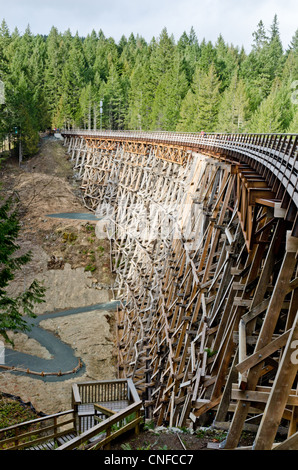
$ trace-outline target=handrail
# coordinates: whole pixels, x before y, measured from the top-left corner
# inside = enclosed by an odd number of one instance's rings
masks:
[[[132,380],[133,379],[128,378],[127,381],[128,389],[129,393],[131,396],[134,402],[138,402],[140,399],[134,384]]]
[[[238,151],[239,155],[249,149],[253,152],[258,150],[264,153],[269,152],[276,154],[290,155],[294,153],[297,147],[297,142],[298,134],[217,134],[213,133],[201,135],[202,134],[188,133],[158,132],[128,131],[109,131],[61,130],[61,136],[81,136],[87,138],[98,138],[116,140],[130,140],[160,143],[165,143],[171,145],[180,145],[194,148],[209,148]],[[267,140],[270,138],[275,138],[268,144]]]
[[[39,443],[47,441],[51,438],[55,439],[66,432],[58,433],[57,429],[68,424],[75,423],[74,409],[50,415],[48,415],[32,420],[24,422],[0,429],[0,436],[15,431],[17,435],[0,440],[0,448],[7,448],[7,450],[21,449],[27,447],[33,447],[37,442]],[[47,426],[34,429],[28,432],[23,432],[27,426],[31,426],[43,424]],[[72,418],[66,421],[58,422],[57,420],[62,417],[73,414]],[[47,433],[52,430],[54,430],[53,434],[40,437],[41,434]],[[34,435],[34,439],[21,443],[19,441],[29,438]],[[54,424],[46,425],[47,421],[53,421]],[[9,447],[6,446],[13,443],[13,445]],[[74,425],[71,429],[74,430]]]
[[[127,130],[111,130],[107,129],[103,130],[84,129],[75,128],[71,129],[61,129],[60,132],[61,134],[76,135],[74,134],[89,135],[103,135],[124,134],[126,133],[140,135],[156,134],[163,135],[190,136],[200,136],[202,132],[186,132],[164,131],[149,131]],[[291,135],[295,136],[298,133],[236,133],[226,132],[222,133],[216,132],[208,132],[203,135],[228,136],[245,136],[249,135],[254,136],[261,136],[284,135]]]
[[[290,211],[290,205],[294,204],[297,211],[298,205],[298,133],[292,133],[252,133],[248,134],[218,133],[187,133],[156,131],[151,132],[126,130],[117,131],[103,130],[82,130],[78,129],[66,130],[62,129],[60,135],[70,138],[83,138],[92,145],[96,140],[124,142],[146,143],[150,145],[176,147],[189,151],[205,153],[235,165],[246,164],[267,181],[268,187],[272,187],[277,199],[282,201],[282,208]],[[293,236],[298,236],[298,220],[295,221],[293,232]],[[183,164],[183,160],[177,161],[173,155],[172,162]]]
[[[93,446],[96,447],[101,447],[108,444],[109,442],[117,437],[124,432],[133,427],[138,427],[140,422],[141,422],[142,418],[139,414],[142,406],[142,402],[140,400],[136,403],[134,403],[110,417],[74,438],[70,441],[58,447],[56,450],[71,450],[77,448],[81,445],[85,444],[92,438],[102,433],[106,432],[107,437],[98,443]],[[134,413],[138,413],[136,417],[132,422],[115,432],[111,433],[112,426],[123,420],[129,416]]]
[[[114,131],[102,130],[104,131],[92,130],[61,130],[61,136],[83,136],[91,138],[93,137],[124,140],[127,139],[140,140],[156,142],[165,142],[167,143],[194,146],[200,144],[206,146],[218,144],[219,145],[225,144],[231,147],[233,143],[238,145],[242,143],[249,144],[254,144],[258,138],[264,139],[270,137],[287,137],[285,138],[297,137],[297,134],[291,133],[287,134],[283,133],[267,134],[268,133],[258,134],[251,133],[249,134],[215,133],[202,134],[200,133],[186,133],[159,131]]]
[[[84,366],[80,358],[79,357],[77,366],[76,366],[71,370],[63,372],[61,370],[57,372],[39,372],[31,370],[28,368],[24,368],[13,366],[9,366],[1,364],[0,365],[0,369],[9,370],[17,372],[20,372],[37,376],[45,377],[50,376],[59,376],[57,377],[74,374],[80,369]]]
[[[142,403],[132,380],[133,379],[120,379],[101,381],[91,381],[72,384],[72,401],[74,409],[77,411],[80,404],[100,403],[100,399],[104,401],[116,401],[125,398],[134,402],[124,409],[117,412],[100,423],[85,431],[60,447],[56,450],[70,450],[87,443],[93,437],[101,433],[106,432],[106,437],[97,444],[93,445],[101,447],[109,444],[109,442],[130,429],[135,428],[137,434],[139,425],[142,419],[140,415],[140,411],[142,407]],[[120,428],[111,434],[111,427],[123,420],[134,413],[136,413],[136,417]]]
[[[122,395],[121,399],[127,398],[129,393],[133,393],[132,394],[135,400],[136,396],[134,392],[134,386],[132,382],[127,379],[114,379],[116,380],[96,381],[90,381],[73,384],[72,389],[72,402],[74,408],[80,404],[91,403],[95,403],[99,401],[105,401],[118,400],[120,399],[119,394]],[[136,399],[139,399],[138,394]],[[106,400],[104,397],[106,394]]]
[[[100,394],[106,395],[112,400],[123,399],[125,393],[125,398],[134,402],[98,425],[81,434],[78,438],[74,438],[62,447],[68,449],[81,444],[95,435],[100,433],[106,430],[107,436],[99,445],[106,445],[112,440],[129,429],[135,428],[137,433],[142,418],[140,414],[142,403],[131,379],[115,379],[117,380],[97,381],[92,381],[72,384],[72,396],[73,408],[64,412],[48,415],[0,429],[0,439],[6,434],[15,432],[14,436],[5,438],[0,441],[0,448],[9,450],[20,449],[27,447],[32,447],[52,439],[54,440],[61,436],[70,432],[77,432],[75,427],[76,421],[76,414],[80,404],[97,402]],[[136,418],[126,424],[115,432],[111,434],[111,427],[115,424],[122,421],[133,413],[136,413]],[[71,429],[58,432],[58,429],[72,423]],[[74,415],[66,421],[59,422],[58,419],[71,414]],[[26,426],[30,426],[30,431],[26,432]],[[34,429],[35,427],[41,425],[41,428]],[[106,386],[107,392],[103,391]],[[83,393],[80,393],[80,388]]]
[[[18,429],[22,427],[25,427],[29,425],[36,424],[40,422],[55,418],[56,418],[75,412],[73,411],[75,410],[71,409],[66,411],[57,413],[56,414],[48,415],[35,419],[24,422],[10,426],[5,428],[1,428],[0,431],[0,437],[2,433],[3,433],[14,430],[14,429]]]

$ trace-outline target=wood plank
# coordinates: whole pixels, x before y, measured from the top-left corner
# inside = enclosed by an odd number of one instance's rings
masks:
[[[263,361],[274,352],[283,347],[286,343],[290,334],[290,329],[284,333],[270,343],[264,347],[260,349],[255,353],[244,359],[235,366],[238,372],[242,373],[250,368]]]
[[[116,411],[109,409],[105,407],[98,403],[94,403],[94,409],[101,412],[103,414],[107,416],[111,416],[115,414],[116,412]]]
[[[270,393],[268,392],[245,390],[246,391],[240,390],[232,389],[231,394],[231,398],[236,400],[243,401],[256,402],[263,403],[267,403],[269,399]],[[298,396],[296,395],[288,395],[287,400],[285,404],[285,406],[297,406],[298,404]]]
[[[298,448],[298,432],[297,432],[291,436],[287,439],[281,443],[276,445],[272,446],[272,450],[297,450]]]
[[[279,423],[286,405],[290,404],[297,407],[298,401],[298,397],[296,394],[297,403],[292,402],[293,397],[289,394],[294,380],[297,374],[297,363],[298,331],[298,311],[297,313],[295,321],[287,342],[272,389],[260,426],[259,430],[256,437],[255,444],[256,449],[267,449],[272,447]]]

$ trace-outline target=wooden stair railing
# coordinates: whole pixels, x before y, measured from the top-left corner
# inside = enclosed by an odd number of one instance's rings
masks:
[[[50,415],[0,429],[0,450],[21,450],[27,448],[34,449],[32,450],[52,449],[59,444],[59,438],[65,436],[72,436],[77,434],[75,427],[75,420],[74,409]]]
[[[114,414],[102,422],[94,426],[68,442],[57,448],[56,450],[71,450],[79,448],[83,450],[96,450],[102,448],[108,449],[111,442],[112,441],[131,429],[135,429],[135,433],[139,434],[139,425],[143,419],[141,411],[142,407],[142,402],[139,400],[138,402],[134,403],[123,410]],[[98,439],[90,441],[98,436]]]

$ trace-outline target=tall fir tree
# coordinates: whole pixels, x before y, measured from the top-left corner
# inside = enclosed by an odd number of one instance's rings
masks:
[[[84,55],[82,41],[77,32],[71,41],[71,45],[68,57],[63,68],[62,79],[63,111],[62,112],[64,121],[76,126],[79,119],[79,112],[78,105],[82,88],[86,85],[86,60]]]
[[[249,102],[244,81],[238,74],[238,69],[236,69],[234,73],[229,87],[223,93],[219,107],[217,128],[218,132],[240,133],[245,131],[247,126],[249,109]]]
[[[287,130],[287,132],[292,133],[298,133],[298,104],[296,104],[293,117],[291,121]]]
[[[216,130],[219,104],[220,100],[220,81],[216,73],[214,64],[211,64],[207,74],[199,68],[201,67],[197,67],[192,85],[192,93],[187,93],[181,108],[180,119],[177,128],[179,130],[187,130],[185,124],[190,121],[187,115],[188,111],[192,117],[192,122],[190,131],[196,132],[202,130],[208,132],[212,132]]]
[[[4,200],[0,200],[0,335],[4,340],[13,345],[13,339],[9,336],[9,332],[27,332],[30,328],[27,318],[31,318],[36,316],[34,309],[35,305],[44,302],[45,290],[44,286],[34,280],[29,287],[19,294],[9,292],[9,285],[15,277],[16,272],[29,262],[31,258],[31,253],[20,254],[19,249],[20,247],[17,242],[20,226],[16,199],[12,196]]]
[[[252,116],[250,126],[250,131],[256,133],[268,133],[283,132],[285,129],[285,116],[284,112],[286,108],[286,104],[284,102],[284,96],[280,87],[280,82],[277,80],[274,84],[270,93],[266,99],[264,99],[259,107]]]
[[[177,54],[173,62],[173,66],[165,72],[157,87],[152,107],[152,129],[157,130],[163,130],[168,131],[175,130],[180,110],[181,102],[185,95],[187,88],[187,81],[185,73],[181,69],[179,61],[179,55]]]
[[[63,85],[62,80],[64,64],[67,57],[67,50],[64,42],[62,36],[55,27],[52,27],[46,42],[46,56],[44,76],[45,78],[45,89],[47,100],[48,109],[50,114],[51,126],[54,127],[61,127],[61,122],[58,122],[56,118],[57,114],[57,108],[59,105],[63,91]]]
[[[149,113],[151,110],[151,97],[148,93],[147,86],[147,79],[149,71],[149,64],[145,62],[143,63],[138,61],[135,66],[130,77],[130,84],[128,98],[128,109],[126,117],[126,127],[129,129],[140,130],[144,130],[148,128],[149,117]]]
[[[181,36],[177,44],[177,49],[180,55],[181,66],[181,70],[184,72],[189,85],[191,83],[197,62],[198,62],[200,55],[200,48],[198,40],[195,31],[192,26],[188,35],[185,31]]]
[[[111,64],[107,81],[103,88],[103,97],[105,105],[104,107],[105,113],[105,120],[108,129],[122,129],[124,126],[125,115],[126,113],[127,101],[124,97],[125,95],[122,80],[118,72],[117,68],[117,64]]]

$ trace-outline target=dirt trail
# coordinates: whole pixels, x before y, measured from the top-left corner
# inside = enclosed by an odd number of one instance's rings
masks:
[[[110,301],[112,292],[104,287],[114,283],[109,268],[109,246],[107,240],[98,240],[95,235],[95,223],[78,220],[66,220],[47,217],[48,214],[67,212],[87,212],[82,202],[79,186],[73,177],[73,171],[64,148],[60,142],[50,138],[43,138],[38,155],[23,163],[22,168],[12,160],[7,161],[1,168],[2,190],[18,192],[21,203],[21,217],[22,229],[18,240],[21,252],[32,251],[32,260],[17,274],[13,283],[10,287],[11,291],[18,292],[31,283],[34,278],[43,282],[46,288],[46,303],[41,305],[35,312],[39,315],[51,311],[85,306]],[[114,378],[116,372],[114,312],[100,310],[41,321],[41,326],[53,332],[74,349],[76,355],[81,358],[86,366],[86,373],[79,378],[74,375],[68,381],[48,383],[44,380],[0,371],[0,391],[19,396],[26,402],[30,401],[37,410],[48,414],[69,409],[71,405],[71,384],[78,381]],[[16,350],[46,358],[50,355],[42,346],[24,334],[13,334]]]

